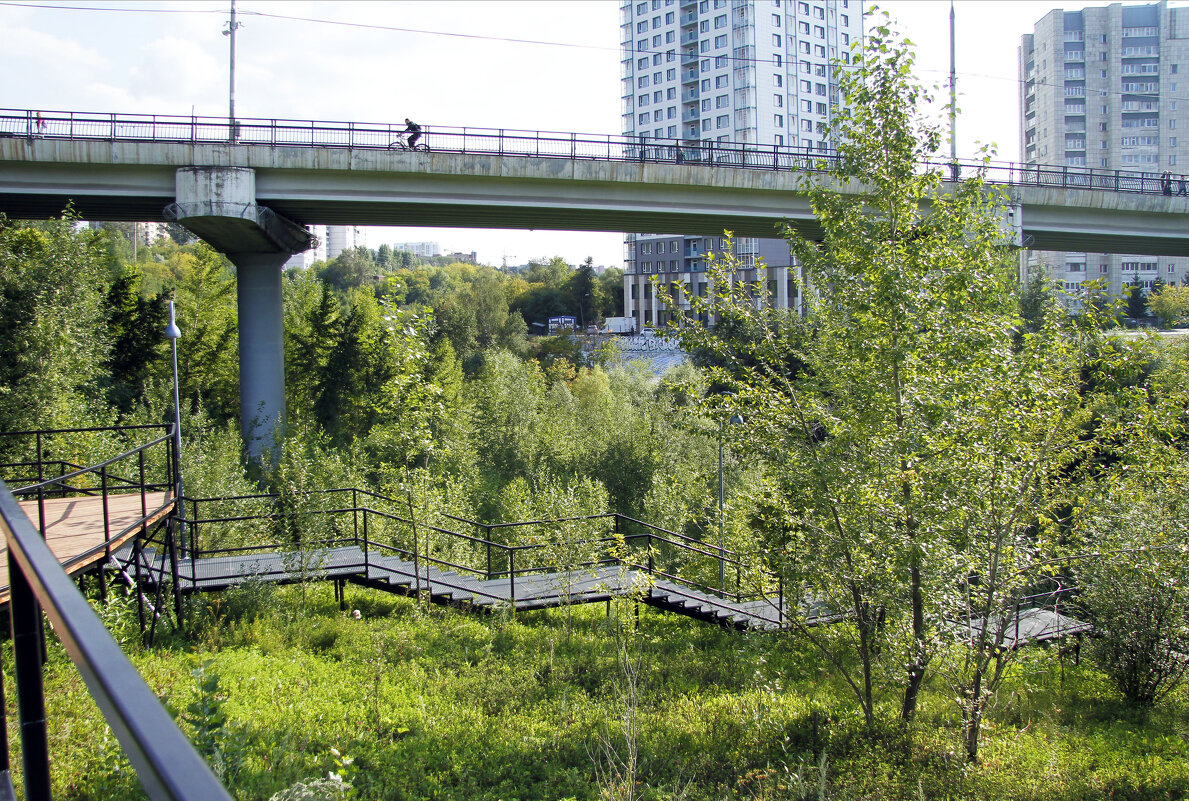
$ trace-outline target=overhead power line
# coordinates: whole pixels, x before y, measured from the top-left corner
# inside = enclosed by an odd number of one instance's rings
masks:
[[[485,41],[605,52],[630,53],[634,57],[664,55],[667,51],[584,44],[431,30],[274,13],[241,9],[237,13],[243,16],[370,30]],[[28,8],[32,9],[144,14],[193,14],[226,15],[225,9],[119,7],[87,5],[62,5],[42,3],[15,2],[0,0],[0,7]],[[1169,100],[1189,99],[1185,96],[1153,93],[1125,92],[1119,90],[1088,90],[1087,96],[1144,96]],[[1024,79],[975,73],[957,72],[962,78],[976,78],[1023,84]],[[734,63],[777,64],[775,59],[746,58],[733,55],[722,56]],[[1061,88],[1063,84],[1036,82],[1037,87]],[[698,58],[714,58],[717,56],[697,53]],[[675,50],[677,57],[692,55]],[[924,73],[938,73],[938,70],[920,70]]]

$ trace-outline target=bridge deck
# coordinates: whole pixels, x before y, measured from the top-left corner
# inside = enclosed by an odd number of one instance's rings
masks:
[[[107,526],[104,525],[104,499],[100,496],[46,499],[45,504],[46,542],[68,573],[77,573],[104,558],[107,544],[115,548],[129,541],[142,527],[152,525],[167,515],[173,507],[172,493],[152,492],[143,496],[139,493],[107,495]],[[8,553],[6,544],[0,541],[0,605],[8,602]],[[32,500],[19,503],[35,527],[39,528],[40,517],[38,501]],[[110,541],[105,541],[105,530],[111,532]]]

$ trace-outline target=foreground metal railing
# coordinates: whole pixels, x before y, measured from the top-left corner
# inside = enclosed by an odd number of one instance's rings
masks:
[[[333,147],[385,151],[403,146],[404,125],[391,123],[269,119],[231,119],[217,117],[0,109],[0,138],[24,138],[30,140],[113,141],[302,147]],[[435,152],[630,162],[662,162],[750,169],[819,172],[831,169],[839,154],[827,148],[733,142],[712,142],[650,137],[474,127],[424,126],[421,142]],[[981,174],[992,184],[1148,194],[1173,194],[1189,181],[1189,176],[1114,169],[959,160],[923,162],[922,169],[936,169],[948,177]]]
[[[5,484],[0,481],[0,525],[7,540],[11,598],[10,613],[14,652],[24,791],[28,801],[48,801],[52,795],[42,670],[43,650],[42,611],[47,616],[56,635],[74,663],[150,798],[183,801],[217,801],[231,798],[159,702],[40,537]],[[6,734],[0,750],[0,769],[8,777],[9,751]],[[0,732],[7,732],[6,720],[1,720]],[[0,698],[0,715],[5,711]]]

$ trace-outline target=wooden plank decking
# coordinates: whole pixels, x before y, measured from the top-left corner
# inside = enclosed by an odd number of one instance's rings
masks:
[[[47,499],[45,503],[46,543],[68,573],[79,572],[105,556],[103,497],[87,497]],[[145,493],[142,506],[142,495],[137,493],[107,495],[108,523],[113,549],[129,540],[145,525],[152,525],[169,513],[173,507],[172,493],[162,492]],[[8,602],[8,554],[6,544],[0,541],[0,605]],[[40,528],[40,515],[36,499],[19,502],[35,528]]]

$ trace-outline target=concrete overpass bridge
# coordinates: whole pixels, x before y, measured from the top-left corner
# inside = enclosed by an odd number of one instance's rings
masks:
[[[472,128],[425,128],[429,152],[394,148],[403,126],[363,123],[211,118],[0,110],[0,211],[16,219],[57,216],[69,201],[84,219],[141,221],[176,220],[229,256],[239,274],[241,411],[250,453],[260,453],[284,410],[280,267],[290,255],[313,246],[308,224],[511,228],[717,235],[728,228],[740,236],[770,237],[784,220],[810,237],[818,233],[805,190],[816,182],[844,192],[857,191],[826,176],[832,154],[795,147],[731,143],[684,147],[674,140]],[[1006,193],[1016,242],[1034,249],[1189,256],[1189,197],[1163,196],[1157,173],[998,164],[987,169],[987,178]]]

